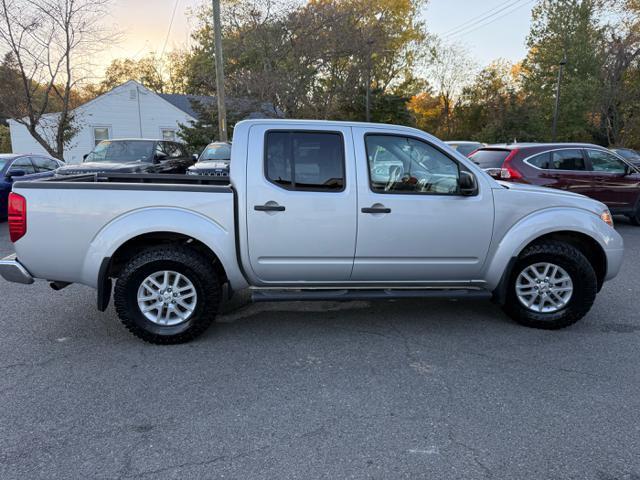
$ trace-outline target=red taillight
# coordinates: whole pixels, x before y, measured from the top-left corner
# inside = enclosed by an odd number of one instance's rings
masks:
[[[506,179],[513,180],[517,180],[522,179],[522,175],[511,163],[512,160],[518,152],[518,149],[514,149],[504,160],[502,168],[503,172],[501,176]]]
[[[25,235],[27,230],[26,205],[26,199],[20,195],[15,193],[10,193],[8,201],[8,222],[9,226],[10,240],[14,243],[16,242]]]

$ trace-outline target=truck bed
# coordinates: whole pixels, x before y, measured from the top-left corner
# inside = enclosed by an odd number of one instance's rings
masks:
[[[205,176],[145,174],[98,173],[65,177],[54,177],[45,181],[16,182],[12,190],[26,199],[27,211],[27,234],[15,244],[16,252],[30,273],[37,278],[96,286],[99,257],[112,256],[114,248],[134,237],[152,232],[173,232],[195,238],[206,244],[218,240],[222,250],[219,255],[235,260],[235,193],[228,179]]]

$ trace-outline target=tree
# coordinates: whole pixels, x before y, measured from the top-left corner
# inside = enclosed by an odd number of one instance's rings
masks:
[[[415,95],[408,101],[408,110],[413,114],[417,127],[430,133],[436,136],[441,136],[443,123],[442,121],[442,113],[444,110],[441,97],[435,96],[430,89],[427,89]]]
[[[501,60],[492,63],[480,71],[472,84],[464,88],[456,112],[456,137],[467,138],[490,143],[510,142],[516,140],[524,141],[535,140],[535,120],[534,109],[522,91],[521,80],[521,65]]]
[[[600,134],[602,142],[607,145],[620,146],[640,146],[640,84],[640,0],[629,0],[622,6],[620,22],[609,29],[606,47],[606,58],[605,67],[602,71],[602,87],[600,111]]]
[[[454,112],[455,104],[464,87],[469,84],[473,77],[475,66],[468,53],[464,48],[456,44],[447,44],[434,37],[428,47],[424,60],[425,64],[424,70],[437,95],[442,108],[440,119],[444,127],[440,130],[440,134],[446,138],[450,138],[454,129]]]
[[[312,0],[304,5],[283,4],[268,0],[259,5],[249,0],[239,0],[223,4],[223,31],[225,58],[226,88],[230,96],[253,99],[274,104],[288,116],[304,118],[363,119],[365,115],[365,100],[367,88],[372,92],[372,117],[401,121],[408,117],[405,106],[398,110],[406,101],[398,88],[411,78],[418,44],[424,37],[423,26],[419,19],[420,0]],[[194,44],[189,56],[187,89],[192,93],[215,94],[213,67],[213,35],[209,24],[210,12],[207,7],[199,12],[201,24],[193,36]]]
[[[196,122],[188,124],[181,124],[178,136],[188,145],[192,151],[202,151],[210,142],[219,140],[219,134],[217,112],[217,104],[212,97],[204,101],[192,101],[192,105],[197,114]],[[279,111],[275,110],[267,103],[262,103],[245,99],[239,99],[227,98],[227,119],[229,126],[229,134],[232,134],[234,125],[239,121],[249,117],[254,118],[277,118],[281,116]]]
[[[138,60],[128,58],[114,59],[105,71],[105,78],[99,83],[98,92],[103,93],[131,80],[135,80],[147,88],[157,93],[186,93],[186,75],[184,68],[186,53],[178,50],[167,53],[166,58],[161,58],[152,52]]]
[[[0,124],[0,153],[12,153],[12,148],[9,127],[3,124]]]
[[[24,125],[36,141],[52,156],[62,158],[65,146],[75,133],[73,113],[73,91],[88,73],[87,59],[113,37],[104,32],[100,23],[111,0],[0,0],[0,44],[9,55],[5,58],[6,66],[16,74],[17,88],[12,93],[15,98],[3,105],[14,120]],[[49,114],[55,109],[58,113]]]
[[[597,111],[600,85],[600,77],[604,64],[604,27],[600,25],[598,20],[603,14],[603,3],[599,0],[542,0],[533,10],[532,26],[527,42],[529,50],[523,65],[524,85],[525,93],[538,112],[535,124],[540,130],[535,134],[538,140],[550,139],[559,64],[566,57],[565,73],[561,87],[561,100],[559,114],[558,139],[564,141],[591,141],[596,121],[593,111]]]

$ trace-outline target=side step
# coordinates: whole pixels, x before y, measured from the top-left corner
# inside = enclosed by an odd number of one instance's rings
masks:
[[[332,290],[328,289],[302,290],[291,290],[257,289],[252,292],[252,302],[305,301],[342,301],[398,299],[423,298],[449,298],[490,299],[492,295],[489,291],[481,289],[410,289],[406,290],[394,289],[352,289]]]

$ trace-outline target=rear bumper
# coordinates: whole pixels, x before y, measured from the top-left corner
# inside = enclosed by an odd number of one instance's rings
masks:
[[[26,269],[17,259],[15,253],[1,260],[0,261],[0,275],[6,280],[10,282],[24,284],[30,284],[34,283],[34,279]]]

